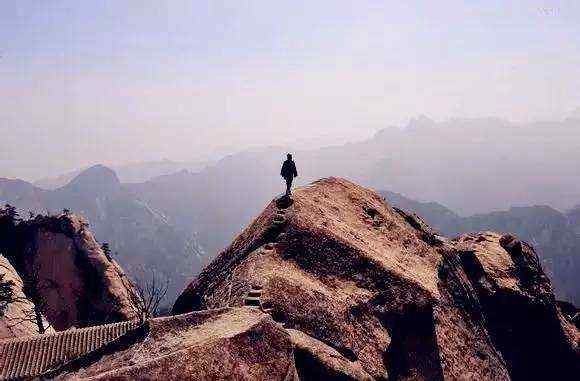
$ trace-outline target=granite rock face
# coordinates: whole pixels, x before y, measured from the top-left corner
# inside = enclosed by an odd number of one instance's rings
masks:
[[[33,303],[39,306],[47,320],[55,330],[62,330],[74,327],[81,327],[131,319],[133,314],[129,297],[131,284],[118,264],[106,256],[84,222],[76,216],[70,213],[57,216],[38,216],[33,219],[11,224],[4,222],[0,234],[0,243],[8,258],[26,285],[24,292]]]
[[[550,284],[532,248],[514,237],[488,233],[469,234],[452,240],[435,235],[418,217],[393,208],[374,192],[338,178],[327,178],[294,192],[294,203],[289,206],[273,202],[185,290],[174,305],[174,313],[245,305],[249,299],[287,328],[294,340],[297,374],[340,374],[348,379],[438,380],[472,379],[505,380],[545,379],[549,377],[569,377],[579,370],[578,331],[558,310]],[[261,290],[259,304],[249,295],[257,289]],[[309,363],[310,373],[303,371]]]
[[[0,255],[0,279],[2,284],[10,290],[8,292],[7,288],[3,294],[5,298],[0,300],[0,340],[33,335],[39,333],[39,330],[45,329],[47,333],[53,332],[42,315],[36,316],[35,311],[35,305],[26,296],[23,291],[24,283],[16,271],[12,266],[7,259]],[[38,325],[37,317],[40,321],[42,329]]]

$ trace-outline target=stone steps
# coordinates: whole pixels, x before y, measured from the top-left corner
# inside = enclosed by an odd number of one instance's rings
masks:
[[[254,284],[250,290],[248,291],[243,300],[243,305],[251,307],[258,307],[264,312],[268,314],[272,313],[272,308],[263,308],[261,300],[263,286]],[[286,210],[278,208],[275,213],[273,220],[273,224],[278,227],[280,227],[286,223]],[[270,251],[275,250],[278,244],[274,242],[269,242],[264,245],[263,248],[264,251]],[[286,233],[281,233],[279,237],[284,237]]]
[[[286,221],[285,217],[286,211],[282,209],[277,209],[277,210],[274,216],[273,223],[274,225],[279,227],[285,223]]]
[[[244,304],[245,306],[260,307],[261,305],[261,299],[258,297],[252,297],[248,296],[244,298]]]

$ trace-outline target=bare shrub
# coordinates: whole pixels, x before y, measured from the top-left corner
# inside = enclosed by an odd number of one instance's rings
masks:
[[[162,279],[155,270],[151,269],[148,272],[143,271],[141,276],[137,277],[132,283],[132,287],[128,287],[128,292],[130,301],[130,305],[135,315],[140,321],[144,321],[150,318],[158,316],[160,311],[160,306],[166,296],[169,284],[169,278]]]

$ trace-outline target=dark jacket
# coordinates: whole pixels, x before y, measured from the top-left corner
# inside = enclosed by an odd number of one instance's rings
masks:
[[[295,164],[293,160],[287,159],[283,164],[282,166],[281,173],[280,173],[282,177],[287,178],[297,177],[298,175],[297,170]]]

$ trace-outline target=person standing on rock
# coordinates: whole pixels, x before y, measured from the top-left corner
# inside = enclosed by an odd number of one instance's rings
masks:
[[[297,177],[298,175],[295,163],[292,158],[292,155],[288,153],[287,158],[284,162],[281,169],[281,176],[285,179],[286,183],[286,196],[290,196],[291,192],[291,188],[294,177]]]

